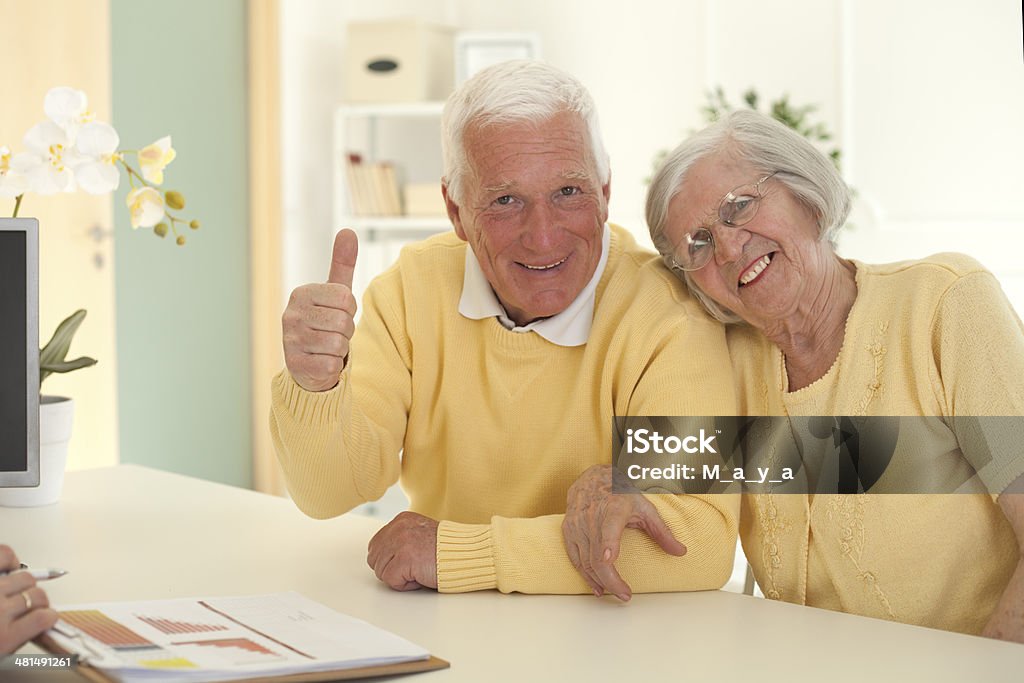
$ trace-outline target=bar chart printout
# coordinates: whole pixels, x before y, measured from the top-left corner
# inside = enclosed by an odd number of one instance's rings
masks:
[[[362,621],[340,613],[294,592],[267,595],[220,598],[165,600],[128,603],[102,603],[58,608],[59,622],[48,634],[61,650],[80,654],[80,659],[121,682],[168,680],[210,680],[336,671],[351,668],[430,660],[429,652],[405,640]]]
[[[127,649],[150,648],[157,647],[154,643],[98,610],[72,610],[60,612],[60,618],[98,641],[115,649]]]
[[[178,621],[170,619],[150,617],[148,616],[136,615],[138,619],[165,634],[175,634],[198,633],[229,630],[227,626],[220,624],[213,624],[193,623]]]
[[[248,638],[226,638],[228,639],[174,642],[175,650],[194,658],[195,648],[207,648],[199,657],[205,659],[207,654],[211,654],[227,665],[237,665],[258,664],[273,660],[282,661],[282,656]],[[213,652],[209,652],[209,648],[216,648]]]

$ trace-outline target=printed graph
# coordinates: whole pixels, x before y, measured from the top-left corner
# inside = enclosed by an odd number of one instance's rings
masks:
[[[212,640],[175,642],[171,645],[178,651],[186,653],[196,659],[208,660],[211,656],[217,659],[222,659],[234,665],[265,663],[270,659],[282,659],[281,655],[247,638],[227,638]],[[190,649],[199,647],[199,651]]]
[[[151,626],[165,634],[202,633],[229,630],[226,625],[193,623],[168,619],[138,615],[134,615],[141,621]]]
[[[59,612],[59,617],[67,623],[108,646],[118,649],[152,648],[157,647],[154,643],[109,617],[99,610],[75,610]]]
[[[231,639],[226,639],[199,641],[176,642],[172,645],[193,645],[224,648],[236,648],[244,650],[273,656],[277,657],[277,654],[263,646],[251,640],[243,638],[233,638]]]
[[[174,670],[183,669],[195,669],[199,666],[191,661],[181,657],[173,658],[163,659],[140,659],[137,663],[144,668],[153,669],[170,669]]]

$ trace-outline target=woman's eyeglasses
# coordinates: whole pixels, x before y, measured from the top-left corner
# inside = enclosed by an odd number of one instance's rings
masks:
[[[722,199],[718,207],[718,220],[727,227],[736,227],[744,225],[751,221],[756,214],[760,201],[763,197],[760,186],[779,171],[775,171],[763,177],[755,183],[740,186],[727,193]],[[696,271],[705,266],[712,258],[715,248],[714,239],[710,228],[700,228],[685,235],[680,243],[674,249],[671,258],[671,268],[684,271]]]

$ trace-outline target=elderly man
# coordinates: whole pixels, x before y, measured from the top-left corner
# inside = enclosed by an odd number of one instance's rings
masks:
[[[611,593],[626,601],[632,592],[720,588],[731,572],[739,501],[717,497],[613,495],[604,484],[574,491],[574,506],[596,517],[633,528],[613,550],[582,531],[563,544],[562,527],[569,487],[589,467],[610,461],[613,415],[735,414],[734,395],[722,327],[705,316],[655,255],[639,248],[626,230],[606,224],[611,177],[592,100],[581,84],[565,73],[539,62],[509,62],[481,71],[450,97],[443,115],[444,175],[441,187],[454,231],[405,248],[395,264],[367,287],[358,329],[351,283],[356,257],[356,236],[348,230],[337,235],[328,283],[303,286],[294,291],[282,320],[287,369],[274,378],[271,429],[292,497],[304,512],[318,518],[334,516],[382,495],[399,477],[412,505],[371,539],[368,561],[379,579],[398,591],[426,587],[448,592],[494,589],[532,593]]]

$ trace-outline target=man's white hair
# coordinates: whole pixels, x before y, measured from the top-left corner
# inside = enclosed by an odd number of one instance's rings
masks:
[[[448,98],[442,116],[442,146],[444,165],[444,179],[450,196],[457,204],[463,200],[463,181],[469,167],[465,147],[465,136],[468,129],[492,124],[541,123],[561,113],[567,112],[579,115],[586,126],[592,155],[601,186],[609,181],[609,160],[601,136],[597,113],[592,99],[582,84],[569,74],[543,62],[528,60],[511,60],[483,69],[468,80]]]

